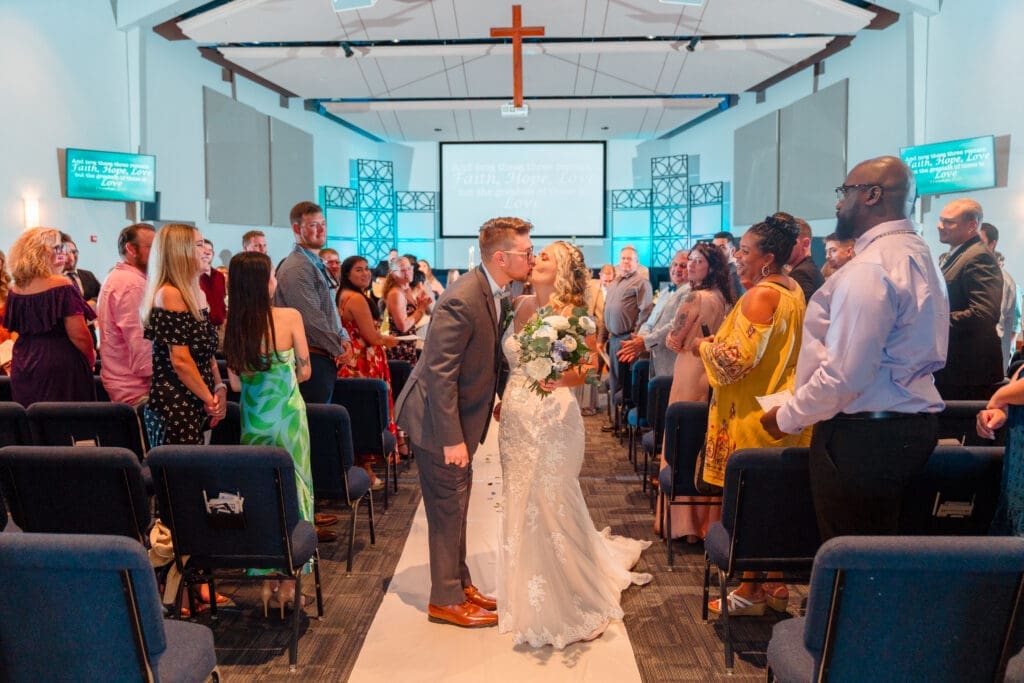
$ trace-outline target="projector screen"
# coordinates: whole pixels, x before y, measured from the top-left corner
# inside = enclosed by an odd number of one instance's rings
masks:
[[[994,137],[990,135],[974,138],[940,142],[911,147],[905,147],[900,150],[900,156],[914,174],[917,186],[917,194],[921,196],[989,188],[996,186],[994,143]]]
[[[440,143],[441,237],[477,237],[480,225],[492,217],[515,215],[534,224],[533,237],[605,237],[605,142],[574,142],[570,143]]]

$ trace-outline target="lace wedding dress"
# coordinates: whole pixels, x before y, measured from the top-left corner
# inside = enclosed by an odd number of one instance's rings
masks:
[[[578,480],[584,454],[584,426],[578,404],[568,388],[559,388],[545,398],[534,392],[518,360],[517,344],[508,332],[502,342],[511,372],[501,404],[498,439],[504,494],[500,526],[497,591],[499,633],[513,633],[514,643],[540,647],[551,643],[557,649],[601,634],[611,619],[621,619],[620,594],[628,585],[649,583],[651,575],[629,571],[650,542],[611,535],[609,527],[597,532],[590,516]]]

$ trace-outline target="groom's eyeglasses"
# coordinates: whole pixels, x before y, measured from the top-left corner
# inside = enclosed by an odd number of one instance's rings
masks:
[[[525,251],[505,250],[501,250],[503,253],[523,256],[528,259],[534,258],[535,254],[532,248]]]

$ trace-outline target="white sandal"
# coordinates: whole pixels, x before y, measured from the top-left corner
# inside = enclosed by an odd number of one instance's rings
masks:
[[[766,600],[754,602],[737,594],[735,590],[727,595],[727,607],[729,616],[763,616],[766,610],[767,604]],[[713,600],[708,603],[708,607],[709,611],[721,615],[720,600]]]

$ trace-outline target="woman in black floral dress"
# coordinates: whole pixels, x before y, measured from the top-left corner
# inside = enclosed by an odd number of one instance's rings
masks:
[[[150,275],[142,313],[146,339],[153,340],[153,373],[149,400],[144,412],[145,425],[151,448],[165,444],[202,444],[204,431],[216,425],[226,412],[226,386],[221,379],[214,355],[218,344],[216,328],[209,321],[207,304],[198,284],[200,269],[199,257],[204,245],[200,232],[191,226],[171,223],[158,231],[150,260]]]

